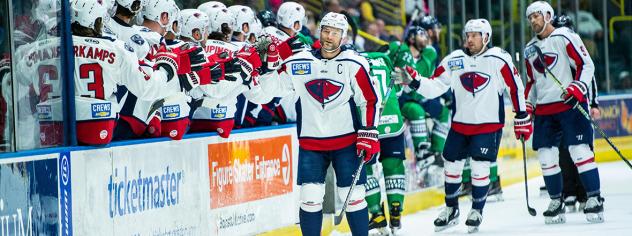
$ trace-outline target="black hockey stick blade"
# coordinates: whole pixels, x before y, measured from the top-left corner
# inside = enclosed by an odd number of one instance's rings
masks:
[[[334,225],[339,225],[344,217],[351,193],[352,193],[354,188],[360,177],[361,172],[366,162],[364,159],[365,154],[364,150],[359,153],[361,154],[357,157],[362,159],[362,160],[355,172],[353,178],[350,188],[347,194],[340,213],[334,217]]]
[[[524,180],[525,188],[526,202],[528,211],[531,216],[535,216],[537,215],[537,211],[533,208],[530,206],[529,201],[528,188],[527,171],[526,158],[527,160],[526,150],[526,146],[525,142],[524,137],[521,137],[520,139],[522,146],[523,156],[523,160]]]
[[[581,106],[574,107],[579,110],[585,118],[589,120],[589,121],[597,132],[605,139],[610,146],[618,155],[628,166],[628,167],[632,169],[632,165],[629,161],[621,152],[605,133],[601,127],[593,120],[585,109]],[[547,65],[544,65],[545,71],[544,75],[547,77],[546,74],[547,72],[552,80],[558,85],[564,95],[566,95],[566,91],[560,81],[550,70]],[[540,61],[544,64],[544,58],[543,54],[541,50],[537,45],[533,45],[533,46]]]

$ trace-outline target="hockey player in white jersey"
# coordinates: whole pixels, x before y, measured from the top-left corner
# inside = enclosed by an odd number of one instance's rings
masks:
[[[141,35],[141,27],[130,23],[133,17],[142,10],[142,1],[138,0],[116,0],[116,14],[107,22],[109,23],[108,27],[117,38],[129,44],[133,49],[139,60],[145,58],[150,51],[150,47],[146,40]]]
[[[253,30],[253,26],[257,20],[255,12],[249,7],[241,5],[234,5],[227,8],[233,17],[232,26],[233,32],[232,41],[241,42],[246,42],[252,31]]]
[[[200,60],[195,58],[199,53],[193,49],[180,51],[176,49],[172,52],[159,52],[156,58],[154,71],[150,74],[145,73],[140,67],[138,60],[131,47],[122,41],[101,37],[101,30],[107,9],[101,1],[81,0],[73,0],[71,4],[72,10],[72,22],[73,40],[75,56],[75,84],[78,142],[85,144],[106,144],[111,140],[119,105],[115,93],[119,86],[123,86],[132,93],[137,94],[139,99],[153,101],[164,98],[181,91],[182,87],[192,88],[197,86],[196,82],[185,85],[178,79],[179,75],[190,73],[191,69],[199,66]]]
[[[355,51],[340,47],[345,43],[348,25],[346,17],[341,14],[330,12],[325,15],[319,25],[320,38],[323,46],[321,50],[302,51],[287,59],[282,65],[280,71],[281,78],[290,81],[288,89],[294,92],[298,99],[296,103],[299,143],[298,183],[301,187],[300,202],[300,227],[303,235],[320,235],[322,222],[322,205],[325,192],[325,178],[328,166],[333,163],[340,200],[344,201],[350,189],[354,172],[363,159],[370,160],[379,152],[378,132],[376,128],[379,118],[380,98],[377,94],[376,81],[372,81],[368,74],[369,63]],[[356,185],[351,193],[346,211],[347,220],[353,235],[368,235],[368,214],[365,193],[366,174],[363,169]],[[357,156],[362,153],[362,157]]]
[[[173,0],[146,0],[147,4],[143,7],[142,11],[144,19],[142,26],[140,29],[140,35],[146,40],[150,47],[149,56],[155,54],[161,44],[164,44],[163,38],[177,20],[180,10]]]
[[[446,142],[446,147],[443,152],[445,173],[445,208],[434,222],[436,232],[458,224],[459,215],[458,196],[465,159],[471,155],[472,189],[472,208],[465,223],[469,232],[476,232],[483,219],[482,215],[490,182],[490,164],[496,161],[504,119],[503,93],[507,89],[512,103],[512,107],[516,114],[514,121],[514,130],[517,138],[529,139],[531,132],[531,121],[526,109],[523,86],[517,70],[513,64],[511,55],[499,48],[490,46],[492,30],[488,21],[484,19],[472,19],[465,24],[463,35],[466,40],[466,48],[454,51],[443,59],[431,78],[417,77],[416,71],[409,67],[405,69],[415,80],[407,86],[429,99],[437,97],[449,90],[453,92],[453,111],[452,122]]]
[[[526,45],[524,54],[528,78],[526,87],[527,99],[535,109],[533,148],[538,154],[547,190],[551,199],[549,206],[544,213],[546,224],[565,223],[562,189],[563,182],[559,162],[559,143],[563,140],[580,175],[581,181],[587,193],[588,198],[584,212],[589,222],[603,222],[603,199],[600,195],[600,184],[599,175],[593,152],[590,147],[593,139],[593,131],[589,120],[582,115],[576,107],[580,106],[587,111],[587,92],[594,74],[595,67],[591,58],[578,35],[566,27],[555,28],[551,23],[554,16],[553,8],[546,2],[542,1],[533,2],[527,9],[526,15],[536,36]],[[565,91],[563,91],[547,73],[548,70],[559,79]],[[538,48],[542,53],[541,58],[538,52]]]

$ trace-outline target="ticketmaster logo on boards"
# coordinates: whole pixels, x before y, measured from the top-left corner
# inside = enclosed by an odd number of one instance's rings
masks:
[[[179,204],[182,190],[181,188],[184,180],[184,175],[183,171],[172,170],[168,165],[163,172],[156,174],[151,174],[143,173],[143,170],[128,170],[127,166],[121,168],[115,168],[113,174],[109,178],[109,182],[107,186],[109,197],[109,212],[110,218],[140,213],[151,210],[165,208]]]
[[[291,192],[293,187],[292,176],[291,135],[277,137],[221,143],[208,145],[209,169],[212,200],[211,205],[213,209],[284,194]]]

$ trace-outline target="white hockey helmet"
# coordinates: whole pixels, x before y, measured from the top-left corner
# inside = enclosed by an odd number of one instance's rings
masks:
[[[167,27],[167,32],[170,32],[177,36],[179,36],[181,32],[181,25],[182,19],[181,10],[179,9],[174,1],[173,1],[170,3],[176,5],[176,9],[178,10],[174,13],[174,20],[171,24],[171,25]],[[174,29],[174,24],[177,24],[177,30],[175,27]]]
[[[137,13],[141,11],[144,5],[145,6],[146,5],[145,0],[116,0],[116,3],[121,6],[131,11],[131,12],[136,14]]]
[[[72,13],[71,20],[73,23],[76,22],[80,25],[88,28],[96,30],[95,26],[95,22],[99,17],[103,20],[106,16],[107,12],[107,7],[102,1],[88,0],[72,0],[71,5]]]
[[[197,42],[207,39],[204,37],[198,40],[193,37],[193,31],[197,29],[200,31],[200,34],[205,35],[207,30],[207,26],[209,23],[209,17],[203,12],[197,9],[186,9],[181,11],[182,21],[180,23],[181,35]]]
[[[143,15],[146,19],[157,22],[161,25],[162,28],[167,28],[172,25],[172,24],[177,18],[177,13],[179,10],[178,6],[171,0],[147,0],[146,5],[143,7],[142,12]],[[164,25],[161,21],[161,14],[166,13],[168,18],[168,22]]]
[[[539,13],[545,17],[545,22],[549,23],[554,17],[554,11],[550,4],[548,2],[544,1],[537,1],[532,3],[527,7],[526,12],[526,18],[528,19],[531,14],[535,13]],[[546,18],[546,13],[549,13],[551,16],[547,22]]]
[[[480,33],[483,40],[483,47],[480,52],[479,51],[476,55],[480,55],[491,41],[492,35],[492,29],[490,23],[485,19],[480,18],[482,19],[472,19],[467,22],[464,28],[463,32],[464,40],[467,36],[467,33],[472,32],[478,32]]]
[[[294,31],[294,32],[298,32],[302,28],[305,17],[305,10],[302,5],[295,2],[284,2],[279,8],[277,14],[277,21],[278,25],[288,28]],[[294,29],[295,22],[299,22],[299,26],[300,26],[298,30]]]
[[[232,30],[232,26],[234,25],[234,19],[231,13],[225,8],[213,8],[206,12],[209,18],[208,32],[210,33],[215,32],[222,32],[222,25],[225,24]]]
[[[345,39],[347,37],[347,33],[349,26],[347,19],[345,15],[333,12],[328,12],[321,20],[318,28],[318,32],[320,32],[321,31],[323,26],[327,26],[340,29],[342,30],[342,39]]]
[[[255,12],[249,7],[241,5],[235,5],[228,7],[229,12],[230,11],[234,18],[232,29],[236,32],[247,34],[250,30],[248,32],[244,32],[243,26],[246,24],[248,25],[248,29],[251,28],[257,18]]]
[[[206,2],[200,5],[199,5],[197,9],[202,11],[206,13],[208,13],[209,8],[210,9],[217,8],[227,9],[226,5],[220,2],[216,1],[208,1],[210,2]]]
[[[263,26],[261,22],[257,19],[250,25],[250,30],[247,34],[246,37],[246,39],[248,42],[250,38],[254,36],[254,39],[258,38],[259,36],[263,34]]]

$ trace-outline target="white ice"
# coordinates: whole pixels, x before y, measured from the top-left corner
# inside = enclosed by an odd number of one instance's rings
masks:
[[[545,225],[542,213],[549,203],[548,195],[540,196],[539,187],[543,185],[542,177],[533,178],[528,182],[530,203],[538,212],[537,217],[532,217],[528,213],[525,201],[524,182],[517,183],[503,189],[504,202],[487,202],[483,213],[484,219],[478,232],[472,235],[535,235],[539,236],[546,235],[570,235],[574,236],[587,235],[613,236],[618,235],[632,235],[632,169],[620,161],[609,163],[599,164],[602,195],[605,199],[604,206],[604,213],[605,223],[593,224],[587,222],[583,213],[566,213],[566,224],[552,225]],[[396,235],[467,235],[467,229],[464,223],[471,206],[470,202],[462,198],[460,202],[460,224],[441,232],[435,233],[433,221],[438,215],[442,207],[434,208],[402,217],[402,228]]]

